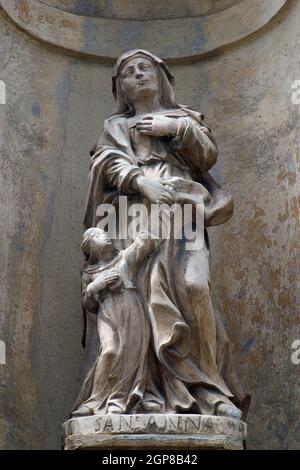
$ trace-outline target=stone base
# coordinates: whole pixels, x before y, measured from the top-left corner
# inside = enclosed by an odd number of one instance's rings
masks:
[[[140,414],[128,415],[99,415],[75,418],[70,419],[63,424],[63,433],[65,450],[87,449],[120,450],[136,450],[140,449],[149,450],[158,449],[163,450],[216,449],[243,450],[246,437],[246,424],[241,421],[217,416],[178,414]]]

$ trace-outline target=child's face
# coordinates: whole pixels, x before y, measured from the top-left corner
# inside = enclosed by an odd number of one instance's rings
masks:
[[[99,253],[101,253],[111,248],[112,247],[112,243],[110,239],[106,234],[101,231],[95,231],[91,236],[92,242],[96,251]]]

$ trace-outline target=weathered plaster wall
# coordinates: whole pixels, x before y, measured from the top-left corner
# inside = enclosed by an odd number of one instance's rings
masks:
[[[243,382],[254,397],[249,417],[249,448],[300,448],[300,368],[291,363],[291,346],[293,341],[300,338],[300,292],[299,288],[300,248],[299,240],[300,200],[300,145],[299,132],[300,120],[299,107],[292,103],[292,82],[299,78],[299,36],[300,2],[292,2],[265,30],[222,55],[199,65],[195,72],[189,67],[190,80],[205,90],[197,103],[205,112],[219,142],[220,158],[215,173],[234,195],[236,203],[235,215],[230,223],[212,231],[212,276],[215,306],[224,312],[235,348],[235,355]],[[177,71],[178,82],[187,76]],[[196,99],[196,90],[191,82],[192,94]]]
[[[46,4],[56,7],[68,12],[82,15],[113,18],[151,19],[158,18],[174,18],[190,16],[195,16],[213,13],[229,7],[241,0],[166,0],[163,2],[160,0],[133,0],[125,2],[122,0],[95,0],[91,1],[79,0],[41,0]]]
[[[1,68],[1,78],[7,85],[7,105],[2,109],[1,188],[1,239],[2,272],[1,293],[1,338],[5,339],[7,347],[7,366],[1,366],[1,389],[3,400],[0,413],[4,428],[2,437],[9,448],[55,447],[59,445],[60,422],[68,413],[78,391],[82,351],[80,343],[82,321],[79,270],[82,263],[80,245],[84,202],[86,194],[90,147],[99,133],[104,116],[110,113],[113,105],[109,88],[111,68],[78,61],[50,49],[20,32],[5,19],[1,18],[1,49],[4,43]]]
[[[89,162],[88,151],[97,138],[104,119],[114,108],[110,87],[111,66],[77,58],[39,42],[17,29],[5,15],[0,16],[0,77],[7,85],[7,105],[0,105],[1,131],[1,257],[0,336],[7,344],[7,364],[0,367],[0,448],[55,448],[60,446],[59,435],[60,424],[67,416],[80,384],[80,373],[83,355],[80,344],[81,328],[80,285],[79,271],[81,260],[79,245]],[[300,366],[293,365],[290,359],[292,342],[300,337],[298,273],[299,269],[299,219],[300,197],[299,170],[299,107],[291,103],[292,81],[299,78],[299,36],[300,2],[291,0],[276,18],[262,30],[213,57],[190,64],[171,65],[176,78],[177,100],[203,111],[218,140],[220,156],[214,173],[234,195],[236,203],[235,217],[223,227],[211,229],[212,259],[212,284],[214,305],[223,313],[233,344],[241,379],[253,396],[253,403],[249,416],[249,448],[300,448],[299,393]]]

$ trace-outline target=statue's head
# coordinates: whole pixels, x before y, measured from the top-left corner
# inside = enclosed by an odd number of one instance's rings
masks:
[[[108,251],[112,251],[112,244],[111,240],[106,233],[101,229],[97,227],[92,227],[94,228],[90,228],[84,232],[81,247],[87,259],[94,261],[100,259],[103,254]]]
[[[166,64],[159,58],[147,51],[143,50],[134,50],[124,53],[117,61],[113,73],[113,93],[118,105],[118,112],[122,113],[133,110],[135,101],[145,98],[158,97],[162,106],[167,108],[176,106],[174,99],[174,79]]]
[[[157,96],[160,97],[160,78],[155,64],[148,58],[141,56],[136,56],[128,60],[124,65],[120,72],[120,79],[121,89],[126,101],[129,105],[133,105],[136,101],[144,98]]]

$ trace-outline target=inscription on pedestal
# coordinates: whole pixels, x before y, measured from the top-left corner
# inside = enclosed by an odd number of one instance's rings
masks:
[[[243,432],[243,424],[241,421],[220,417],[214,417],[203,415],[163,415],[155,414],[141,415],[114,415],[92,416],[68,420],[68,434],[82,434],[86,433],[109,434],[185,434],[218,434],[239,433]]]

